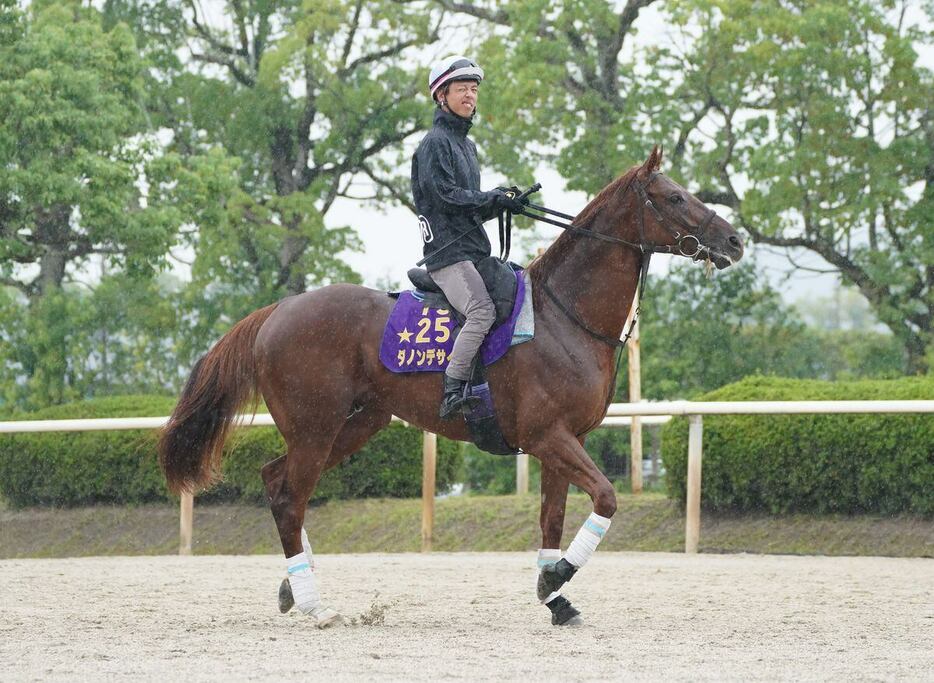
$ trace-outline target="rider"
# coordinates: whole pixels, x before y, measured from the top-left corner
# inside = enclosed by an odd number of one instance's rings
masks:
[[[440,416],[446,419],[455,416],[465,406],[464,391],[470,375],[471,363],[495,318],[494,306],[476,266],[479,261],[491,255],[491,244],[481,224],[505,209],[516,212],[523,208],[521,202],[501,188],[488,191],[480,191],[480,174],[475,145],[467,136],[477,109],[478,92],[484,73],[477,63],[463,56],[456,55],[445,58],[433,66],[428,79],[429,91],[436,105],[433,127],[422,140],[413,156],[411,178],[413,195],[422,234],[427,270],[449,302],[466,320],[455,341],[444,377]],[[453,241],[452,246],[440,250]]]

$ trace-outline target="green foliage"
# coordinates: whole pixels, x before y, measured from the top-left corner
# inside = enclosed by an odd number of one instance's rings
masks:
[[[492,165],[514,179],[528,181],[530,172],[543,162],[556,167],[570,188],[592,195],[633,164],[643,161],[654,143],[669,151],[664,169],[708,202],[730,206],[733,220],[756,242],[812,251],[839,272],[844,283],[854,285],[903,346],[911,372],[924,371],[926,347],[934,345],[934,289],[928,266],[934,259],[934,186],[930,178],[932,139],[930,103],[934,98],[934,78],[917,54],[934,43],[929,26],[934,10],[930,1],[916,14],[895,11],[891,3],[851,0],[754,2],[731,0],[676,0],[655,4],[674,39],[644,41],[631,50],[646,4],[587,0],[563,2],[460,3],[453,10],[485,19],[490,29],[482,40],[481,59],[491,67],[481,111],[492,125],[477,133]]]
[[[102,31],[99,13],[74,2],[35,4],[29,13],[15,17],[25,30],[3,34],[0,44],[0,156],[5,162],[0,168],[0,277],[32,297],[47,294],[61,286],[68,266],[82,267],[95,253],[130,273],[147,273],[161,265],[181,225],[201,217],[200,207],[218,200],[217,194],[183,199],[193,179],[181,158],[159,156],[155,139],[145,134],[143,66],[131,32],[122,23]],[[215,155],[197,169],[198,182],[222,184],[229,171]],[[38,264],[38,275],[25,278],[14,264]]]
[[[415,497],[421,495],[422,461],[422,432],[393,422],[374,437],[356,454],[325,474],[319,483],[313,499],[319,501],[337,498],[398,497]],[[265,500],[265,494],[259,472],[262,465],[285,452],[285,443],[275,429],[253,428],[236,434],[229,444],[224,464],[224,486],[241,499],[258,502]],[[460,471],[462,458],[459,444],[439,437],[436,470],[436,490],[442,493],[448,490]]]
[[[703,457],[702,500],[705,507],[716,510],[787,512],[896,513],[934,514],[934,421],[930,415],[886,415],[705,416],[703,424]],[[929,399],[934,391],[934,379],[918,378],[833,383],[773,378],[753,377],[698,397],[706,401],[791,400],[896,400]],[[685,494],[688,427],[685,418],[670,421],[663,430],[663,457],[670,496],[684,502]]]
[[[338,198],[350,196],[382,202],[409,194],[403,140],[430,124],[431,108],[423,91],[424,74],[413,49],[432,41],[434,9],[383,0],[364,4],[343,0],[272,3],[220,2],[206,15],[199,5],[179,11],[176,3],[156,0],[142,8],[131,0],[109,2],[108,20],[129,19],[150,63],[148,111],[153,120],[173,131],[171,150],[185,157],[215,146],[243,162],[234,177],[240,191],[225,204],[225,222],[202,228],[191,242],[198,252],[192,270],[196,291],[205,299],[198,309],[209,325],[219,317],[238,319],[244,312],[315,285],[360,280],[340,254],[361,247],[350,226],[325,226],[325,218]],[[350,191],[350,180],[357,174],[376,179],[375,192],[366,196]],[[181,61],[170,56],[168,44],[183,57]]]
[[[3,435],[0,439],[0,495],[13,506],[48,505],[64,507],[100,503],[138,503],[166,499],[168,494],[154,457],[156,435],[152,429],[102,432],[68,432]],[[172,398],[153,396],[124,396],[66,404],[20,415],[15,419],[60,419],[161,416],[170,412],[174,402]]]
[[[474,494],[491,495],[507,495],[516,493],[516,458],[511,456],[494,455],[481,450],[472,444],[464,444],[464,481],[467,491]],[[628,462],[630,455],[629,430],[611,429],[597,429],[589,434],[585,443],[585,447],[594,462],[611,481],[621,482],[628,471]],[[541,472],[541,465],[535,457],[529,457],[529,490],[534,492],[540,488]]]
[[[0,356],[6,361],[0,368],[0,403],[6,403],[12,408],[24,410],[95,396],[132,393],[160,393],[172,391],[183,378],[179,369],[189,367],[201,347],[195,348],[189,341],[191,320],[182,315],[183,295],[169,279],[132,278],[119,273],[103,278],[93,291],[72,287],[55,291],[30,303],[12,294],[12,290],[0,291]]]
[[[697,264],[675,264],[666,278],[653,278],[647,288],[640,321],[641,331],[642,395],[659,399],[688,398],[755,374],[821,379],[864,377],[890,377],[902,374],[905,368],[904,351],[892,336],[873,331],[814,330],[805,327],[796,314],[759,275],[754,261],[745,261],[708,278]],[[628,395],[628,378],[625,367],[621,367],[616,396],[617,400],[625,400]]]
[[[155,430],[130,430],[126,431],[72,432],[5,435],[0,438],[0,496],[14,506],[49,505],[66,507],[99,503],[142,503],[170,498],[155,458]],[[422,432],[394,423],[378,434],[355,455],[324,475],[316,491],[314,499],[385,497],[413,497],[421,494]],[[236,432],[225,448],[222,483],[199,496],[209,500],[266,501],[259,468],[285,452],[285,445],[277,430],[270,428],[250,428]],[[12,419],[57,419],[161,416],[170,414],[175,399],[161,396],[134,395],[77,402],[19,415]],[[462,458],[459,444],[439,438],[436,484],[439,493],[448,490],[460,471]]]
[[[235,187],[230,180],[237,163],[217,150],[186,156],[162,153],[155,131],[147,129],[143,77],[145,65],[127,25],[111,22],[104,30],[99,12],[73,0],[61,3],[34,2],[23,12],[12,1],[0,4],[0,159],[0,284],[11,289],[0,296],[0,346],[4,353],[2,399],[27,408],[51,405],[94,394],[94,388],[114,384],[108,355],[135,356],[141,368],[161,367],[163,383],[177,381],[165,371],[165,344],[150,343],[154,329],[172,322],[152,282],[158,269],[163,267],[182,226],[208,228],[225,217],[218,209]],[[69,286],[73,278],[95,280],[99,268],[104,274],[100,292],[90,296]],[[108,318],[113,304],[132,319],[131,339],[122,336],[128,327]],[[148,376],[119,386],[121,391],[152,390]],[[97,336],[100,355],[88,347]]]
[[[931,147],[930,103],[934,98],[934,77],[918,58],[918,50],[932,45],[932,34],[888,4],[864,0],[756,3],[725,0],[683,0],[674,4],[674,24],[701,29],[689,52],[658,47],[659,71],[683,74],[683,81],[671,88],[670,101],[682,110],[679,119],[696,121],[693,127],[678,123],[665,136],[680,139],[675,164],[691,180],[735,209],[738,223],[758,242],[807,249],[822,257],[866,298],[878,318],[891,329],[907,351],[911,372],[923,371],[925,347],[931,343],[934,302],[929,266],[934,258],[934,195],[930,181]]]
[[[472,444],[464,444],[464,482],[466,491],[473,494],[492,495],[507,495],[516,493],[516,458],[512,456],[491,454],[481,450]],[[537,459],[529,457],[529,485],[531,492],[540,488],[540,465]]]

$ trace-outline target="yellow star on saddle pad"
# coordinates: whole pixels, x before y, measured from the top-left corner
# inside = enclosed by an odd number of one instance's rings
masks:
[[[400,343],[404,342],[407,343],[409,342],[410,338],[413,334],[413,332],[409,332],[405,327],[402,332],[397,333],[400,339]]]

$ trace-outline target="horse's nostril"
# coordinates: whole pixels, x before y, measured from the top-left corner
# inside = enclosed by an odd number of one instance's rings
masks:
[[[735,235],[729,237],[728,241],[730,245],[736,248],[742,248],[742,243],[739,237]]]

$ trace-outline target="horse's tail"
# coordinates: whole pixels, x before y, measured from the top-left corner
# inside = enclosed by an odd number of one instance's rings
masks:
[[[203,356],[196,363],[170,418],[162,431],[158,446],[158,459],[170,490],[175,493],[186,491],[190,492],[208,485],[216,479],[220,469],[223,445],[239,410],[248,400],[252,400],[254,412],[259,398],[257,391],[253,347],[260,328],[278,305],[273,304],[254,312],[239,322]]]

